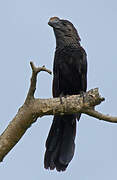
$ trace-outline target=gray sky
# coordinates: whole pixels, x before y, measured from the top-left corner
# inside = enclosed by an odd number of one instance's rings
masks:
[[[2,133],[5,128],[15,115],[18,109],[23,103],[27,93],[29,86],[31,71],[29,64],[30,60],[34,61],[36,65],[46,65],[46,67],[52,69],[53,60],[55,45],[55,39],[52,29],[47,24],[48,20],[51,16],[55,16],[72,21],[79,33],[82,41],[81,42],[88,55],[88,89],[99,87],[101,93],[107,100],[96,109],[106,114],[117,115],[117,102],[116,104],[117,82],[116,70],[117,68],[117,44],[117,0],[97,0],[99,1],[90,0],[86,1],[82,0],[74,0],[70,1],[66,0],[61,0],[57,1],[53,0],[48,1],[44,0],[9,0],[0,1],[0,80],[1,84],[0,93],[0,107],[1,111],[0,132]],[[45,148],[45,143],[46,139],[52,119],[52,116],[47,116],[40,119],[29,129],[20,141],[6,157],[0,166],[0,179],[5,180],[9,179],[16,180],[26,179],[30,180],[45,179],[52,180],[65,179],[69,180],[73,179],[84,180],[97,180],[102,179],[111,180],[117,180],[117,174],[117,125],[97,120],[83,114],[77,128],[76,149],[74,158],[65,173],[59,173],[55,171],[48,171],[43,168],[43,160]],[[46,98],[52,96],[51,90],[52,78],[53,77],[44,72],[39,75],[36,94],[36,97]]]

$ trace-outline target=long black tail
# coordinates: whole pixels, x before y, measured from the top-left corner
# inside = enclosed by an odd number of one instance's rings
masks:
[[[46,150],[44,160],[44,167],[47,169],[51,169],[52,171],[55,167],[57,170],[58,171],[65,171],[69,163],[72,159],[74,154],[75,147],[75,143],[76,129],[76,118],[80,119],[80,115],[78,116],[77,116],[73,114],[72,115],[56,116],[54,116],[53,122],[47,139],[46,142]]]

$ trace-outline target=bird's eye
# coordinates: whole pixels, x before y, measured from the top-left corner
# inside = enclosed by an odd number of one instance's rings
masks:
[[[64,22],[61,23],[65,26],[66,26],[68,25]]]
[[[69,31],[72,31],[70,30],[72,29],[68,28]]]

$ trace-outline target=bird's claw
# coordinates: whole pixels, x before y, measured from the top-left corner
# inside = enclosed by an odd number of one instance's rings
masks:
[[[71,95],[64,95],[62,92],[59,97],[60,97],[60,103],[63,104],[62,97],[66,98],[70,96]]]
[[[82,96],[83,98],[83,104],[85,101],[86,92],[82,91],[80,93],[81,98]]]

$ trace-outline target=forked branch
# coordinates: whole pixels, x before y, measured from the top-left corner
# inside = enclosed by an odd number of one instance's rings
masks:
[[[33,63],[34,62],[30,62],[30,65],[32,69],[32,74],[30,86],[29,91],[27,95],[26,101],[25,102],[29,101],[30,99],[34,98],[34,94],[36,89],[37,75],[39,72],[44,71],[50,73],[48,74],[52,74],[52,73],[48,68],[47,70],[45,66],[40,67],[36,67]]]

